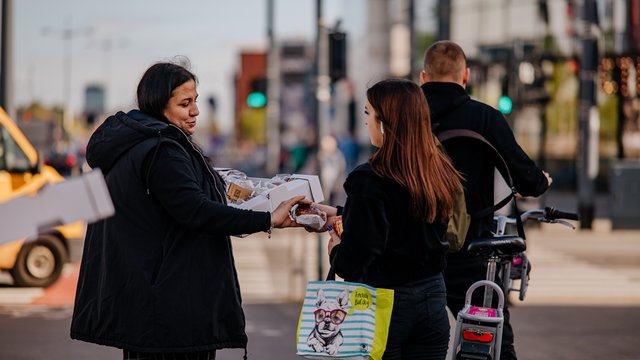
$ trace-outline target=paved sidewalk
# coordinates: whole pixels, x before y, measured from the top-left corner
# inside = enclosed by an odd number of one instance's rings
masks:
[[[69,307],[73,306],[79,270],[79,262],[65,264],[60,278],[55,283],[48,287],[44,288],[35,287],[29,288],[13,287],[5,284],[10,284],[11,280],[9,275],[5,274],[1,276],[3,284],[0,288],[0,306],[13,305],[40,305],[54,307]]]
[[[528,254],[533,264],[530,284],[525,303],[531,305],[543,304],[624,305],[640,306],[640,230],[612,230],[609,220],[596,219],[592,230],[573,230],[557,224],[544,224],[538,229],[527,229]]]
[[[596,219],[592,230],[575,230],[556,224],[543,224],[538,227],[528,227],[526,231],[528,248],[527,253],[532,263],[531,279],[525,302],[515,299],[516,305],[613,305],[640,306],[640,230],[611,230],[609,221],[605,219]],[[250,303],[258,303],[268,301],[288,301],[301,299],[307,280],[317,280],[317,235],[307,233],[299,229],[277,230],[271,240],[260,234],[241,239],[233,239],[244,301]],[[328,266],[325,253],[326,241],[324,236],[322,241],[323,267],[326,273]]]

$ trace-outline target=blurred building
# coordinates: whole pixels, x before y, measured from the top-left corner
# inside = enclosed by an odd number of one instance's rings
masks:
[[[472,71],[470,90],[473,96],[501,110],[501,101],[506,98],[511,106],[505,116],[512,125],[518,139],[528,153],[555,175],[554,188],[574,188],[576,180],[575,161],[578,149],[579,63],[583,2],[571,0],[523,0],[519,1],[497,0],[450,0],[450,37],[465,49]],[[596,2],[597,28],[593,29],[597,35],[601,59],[597,83],[598,91],[596,101],[600,118],[597,140],[600,166],[596,184],[601,191],[607,187],[610,164],[617,158],[640,158],[639,107],[640,61],[640,0],[603,0]]]
[[[240,51],[238,65],[234,80],[235,97],[234,102],[234,110],[235,126],[234,137],[236,150],[229,161],[238,169],[256,177],[262,173],[266,154],[266,86],[267,56],[264,51],[252,50]]]
[[[66,176],[79,172],[79,159],[81,156],[77,145],[67,131],[61,126],[62,122],[62,109],[50,109],[37,103],[34,103],[27,107],[18,109],[18,113],[17,124],[32,144],[39,152],[45,165],[53,166],[61,175]]]
[[[266,102],[266,53],[262,51],[244,51],[240,53],[238,70],[235,77],[235,99],[234,106],[235,112],[236,136],[239,141],[252,141],[259,145],[263,145],[265,141],[266,121],[266,112],[265,108]],[[254,96],[262,96],[262,100],[254,100]]]
[[[278,55],[280,67],[279,85],[280,91],[280,117],[281,161],[280,168],[292,172],[298,172],[308,164],[310,150],[316,140],[317,122],[311,111],[312,107],[311,100],[314,95],[311,74],[313,62],[313,50],[310,44],[304,41],[295,41],[291,40],[280,42]]]
[[[280,91],[279,97],[279,127],[281,143],[280,170],[292,172],[299,170],[306,164],[309,149],[315,138],[316,125],[310,113],[310,99],[312,95],[310,79],[313,60],[310,43],[302,41],[285,40],[277,43],[278,82]],[[240,53],[238,69],[235,79],[235,124],[237,144],[241,156],[254,163],[249,171],[256,172],[264,165],[266,138],[266,113],[267,99],[266,66],[267,53],[259,51],[244,51]]]
[[[43,152],[54,146],[55,142],[54,134],[59,134],[61,130],[61,113],[47,108],[37,103],[35,103],[27,107],[18,109],[18,115],[16,123],[35,148],[39,151]]]

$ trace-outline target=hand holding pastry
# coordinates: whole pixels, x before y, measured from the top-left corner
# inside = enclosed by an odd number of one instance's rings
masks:
[[[305,200],[305,196],[298,196],[290,199],[281,203],[271,214],[272,227],[274,228],[297,227],[302,226],[294,221],[289,215],[292,208],[299,205],[308,204],[312,202],[309,200]]]
[[[314,204],[305,204],[301,203],[292,207],[291,212],[291,216],[294,221],[299,224],[305,226],[305,228],[309,228],[317,231],[323,229],[324,226],[327,220],[327,214]]]

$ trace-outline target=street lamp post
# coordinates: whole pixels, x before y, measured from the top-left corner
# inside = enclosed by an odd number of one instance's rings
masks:
[[[315,93],[313,99],[313,107],[316,123],[315,140],[313,148],[313,154],[315,155],[317,176],[322,180],[322,165],[320,157],[320,143],[323,136],[327,135],[328,131],[326,118],[328,111],[329,102],[331,98],[330,87],[330,77],[328,73],[328,59],[327,55],[328,41],[326,34],[322,12],[322,0],[316,0],[316,32],[313,76],[315,88]],[[324,279],[324,272],[322,262],[324,250],[322,244],[322,237],[319,232],[317,245],[318,265],[318,279]]]
[[[594,216],[594,183],[598,167],[598,155],[597,142],[599,121],[595,104],[595,85],[597,73],[598,53],[598,47],[597,38],[593,28],[596,24],[596,5],[595,0],[582,0],[582,32],[580,41],[581,49],[579,78],[580,84],[578,113],[579,135],[579,150],[577,162],[578,178],[578,210],[580,218],[580,228],[585,229],[591,229]]]
[[[274,0],[268,0],[267,5],[267,35],[268,39],[267,68],[267,150],[266,169],[268,174],[274,174],[279,171],[280,161],[280,123],[279,119],[280,115],[279,97],[280,89],[280,73],[278,49],[276,45],[274,33]]]
[[[2,0],[0,24],[0,107],[3,107],[8,114],[13,115],[11,96],[12,82],[12,57],[13,53],[12,48],[12,0]]]
[[[81,28],[73,28],[71,25],[71,20],[68,20],[66,25],[62,28],[55,28],[47,27],[43,28],[42,33],[43,36],[58,36],[63,40],[64,50],[64,55],[62,71],[63,77],[62,81],[63,87],[64,104],[63,113],[63,128],[68,131],[73,122],[72,106],[71,101],[72,62],[72,41],[74,37],[91,34],[92,29],[87,27]]]
[[[112,62],[113,58],[112,54],[114,50],[127,48],[127,43],[126,39],[120,39],[116,42],[111,35],[107,37],[102,39],[101,44],[101,48],[103,52],[103,80],[107,95],[113,94],[113,90],[110,85],[112,85]],[[105,107],[107,109],[109,104],[107,100]]]

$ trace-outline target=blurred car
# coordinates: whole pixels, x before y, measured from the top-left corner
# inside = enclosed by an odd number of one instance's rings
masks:
[[[51,150],[43,155],[43,164],[53,167],[57,171],[63,176],[68,176],[77,174],[81,172],[81,166],[82,162],[80,157],[78,153],[74,151],[65,151],[59,152],[55,150]]]

